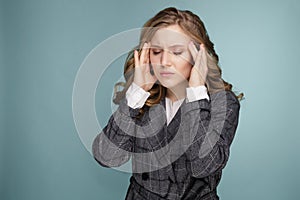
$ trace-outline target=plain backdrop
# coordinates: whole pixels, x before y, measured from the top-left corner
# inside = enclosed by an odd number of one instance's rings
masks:
[[[240,121],[236,135],[231,147],[230,158],[224,170],[218,192],[222,200],[265,200],[300,199],[299,189],[300,167],[299,155],[300,135],[299,126],[300,98],[298,86],[300,31],[299,23],[300,15],[300,2],[295,0],[229,0],[225,1],[209,0],[188,1],[178,0],[143,1],[139,0],[121,1],[113,0],[107,1],[87,0],[41,0],[1,0],[0,5],[0,118],[1,128],[0,143],[0,200],[61,200],[65,199],[80,200],[109,200],[124,199],[129,182],[129,174],[100,167],[82,143],[75,127],[72,114],[72,91],[77,72],[84,59],[93,48],[112,35],[131,29],[141,27],[145,21],[164,8],[170,6],[190,10],[200,16],[204,23],[219,55],[224,79],[232,83],[236,91],[244,92],[246,98],[241,103]],[[121,57],[99,84],[98,88],[109,93],[97,92],[96,99],[97,115],[101,124],[105,124],[110,114],[110,110],[113,82],[109,77],[114,74],[121,74],[123,69]]]

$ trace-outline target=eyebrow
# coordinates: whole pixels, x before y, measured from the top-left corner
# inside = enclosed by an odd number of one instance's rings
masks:
[[[180,47],[185,47],[185,45],[181,44],[177,44],[169,46],[169,48]],[[151,43],[151,47],[162,48],[161,46],[154,44],[153,46]]]

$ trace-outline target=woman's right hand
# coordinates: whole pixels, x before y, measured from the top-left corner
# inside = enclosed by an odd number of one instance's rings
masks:
[[[140,57],[139,58],[138,51],[134,49],[135,72],[134,70],[134,83],[145,90],[145,91],[149,91],[152,87],[156,81],[157,79],[154,74],[153,76],[150,71],[150,59],[149,55],[150,47],[150,43],[144,43],[141,53]]]

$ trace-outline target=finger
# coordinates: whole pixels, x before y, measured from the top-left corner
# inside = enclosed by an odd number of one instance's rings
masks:
[[[195,60],[194,67],[196,67],[198,70],[200,68],[200,64],[203,52],[203,50],[202,52],[200,48],[200,51],[197,52]]]
[[[151,45],[149,41],[147,44],[145,56],[145,63],[149,63],[150,57],[150,47]]]
[[[205,78],[207,74],[207,56],[206,52],[207,53],[205,48],[203,44],[202,46],[201,44],[200,49],[197,59],[197,63],[194,65],[197,65],[196,69],[199,70],[199,74],[203,80],[207,79]]]
[[[198,51],[195,45],[191,40],[188,46],[189,49],[191,53],[194,60],[196,59]]]
[[[138,52],[137,50],[134,50],[134,57],[135,67],[139,67],[139,63]]]
[[[141,62],[141,64],[145,65],[146,64],[149,62],[149,43],[146,43],[145,47],[144,45],[144,51],[143,58]]]
[[[202,43],[200,47],[202,50],[202,56],[201,57],[203,58],[201,58],[203,62],[203,63],[207,63],[207,56],[208,54],[203,44]]]
[[[150,49],[151,45],[150,42],[148,42],[147,47],[146,57],[145,60],[146,72],[150,72]]]
[[[143,66],[145,60],[145,56],[146,52],[147,43],[144,43],[141,54],[140,59],[140,65]]]

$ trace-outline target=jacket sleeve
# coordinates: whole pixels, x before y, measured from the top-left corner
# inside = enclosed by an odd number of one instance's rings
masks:
[[[233,140],[237,128],[238,122],[240,105],[238,100],[231,91],[223,91],[211,95],[211,100],[209,101],[205,99],[188,103],[185,104],[184,117],[184,123],[189,122],[184,126],[188,127],[185,130],[187,134],[190,138],[185,138],[184,145],[188,146],[188,147],[185,153],[188,161],[188,170],[193,177],[200,178],[210,175],[224,168],[229,158],[230,146]]]
[[[134,118],[138,113],[140,109],[134,109],[129,107],[125,98],[121,102],[118,108],[109,119],[108,123],[98,135],[94,138],[92,146],[93,155],[96,161],[101,165],[105,167],[117,167],[125,163],[130,159],[130,155],[133,150],[133,142],[134,138],[135,126]]]

